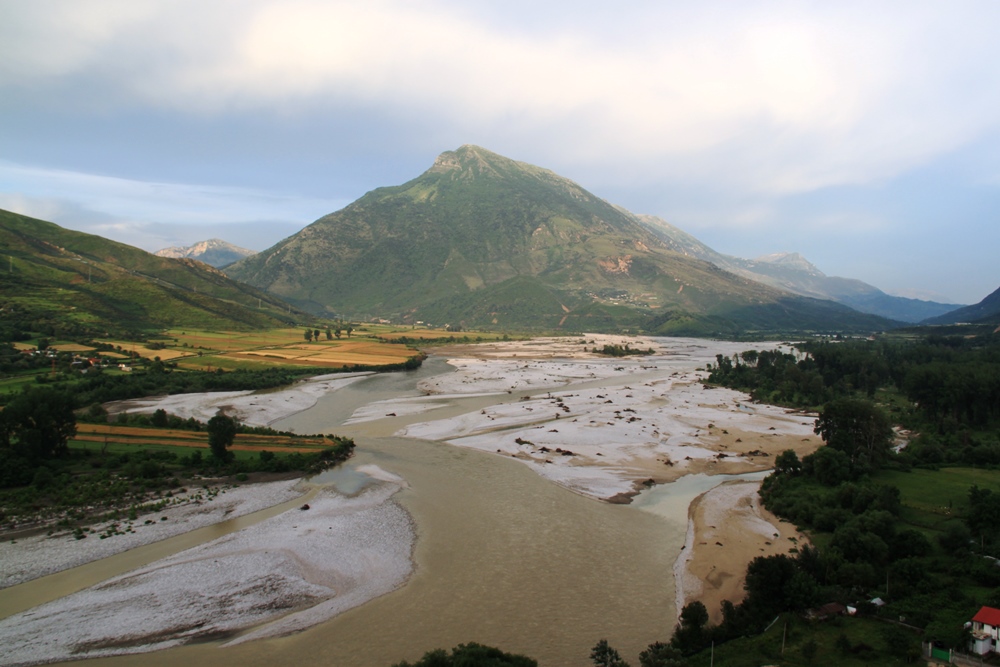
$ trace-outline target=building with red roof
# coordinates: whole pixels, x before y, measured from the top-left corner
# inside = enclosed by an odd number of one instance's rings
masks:
[[[985,655],[996,650],[996,646],[1000,643],[1000,609],[984,606],[977,613],[973,618],[971,631],[972,637],[970,648],[973,652],[979,655]]]

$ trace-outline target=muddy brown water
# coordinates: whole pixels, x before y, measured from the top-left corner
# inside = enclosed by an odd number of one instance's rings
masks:
[[[474,641],[529,655],[546,666],[587,664],[591,646],[604,637],[634,664],[639,651],[652,641],[669,639],[675,620],[672,566],[684,542],[683,520],[672,520],[632,506],[611,505],[580,496],[539,477],[525,465],[503,457],[429,441],[388,436],[403,423],[460,413],[497,400],[472,397],[457,400],[436,412],[345,427],[342,422],[356,407],[375,400],[415,394],[415,381],[446,368],[434,358],[418,373],[374,376],[324,398],[313,408],[274,425],[307,433],[334,432],[351,435],[359,445],[351,465],[375,464],[404,478],[409,486],[395,497],[414,519],[417,535],[412,578],[402,588],[298,634],[226,647],[212,641],[151,653],[90,660],[85,664],[199,667],[203,665],[387,666],[402,660],[417,661],[426,651]],[[635,375],[621,378],[621,383],[638,380]]]

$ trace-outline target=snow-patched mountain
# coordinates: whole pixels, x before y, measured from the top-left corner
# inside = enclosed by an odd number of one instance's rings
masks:
[[[153,254],[161,257],[194,259],[218,268],[224,267],[246,257],[257,254],[253,251],[240,247],[219,239],[211,239],[185,247],[172,247],[160,250]]]

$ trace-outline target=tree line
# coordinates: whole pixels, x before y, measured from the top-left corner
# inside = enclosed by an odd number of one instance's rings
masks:
[[[755,401],[815,409],[835,399],[852,397],[883,400],[894,422],[917,433],[902,455],[912,465],[968,464],[975,465],[1000,465],[1000,440],[995,436],[1000,423],[1000,333],[971,338],[930,336],[914,341],[892,340],[805,343],[797,345],[797,353],[749,350],[729,358],[718,354],[715,365],[710,367],[708,382],[748,392]]]

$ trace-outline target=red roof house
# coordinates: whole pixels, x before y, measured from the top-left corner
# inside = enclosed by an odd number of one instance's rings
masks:
[[[984,655],[993,651],[1000,640],[1000,609],[983,606],[972,619],[972,639],[970,649],[978,655]]]

